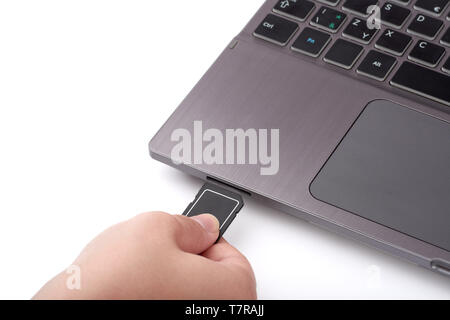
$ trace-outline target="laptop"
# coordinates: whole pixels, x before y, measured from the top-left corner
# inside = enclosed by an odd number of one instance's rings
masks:
[[[153,158],[206,181],[210,180],[259,200],[268,205],[317,225],[378,248],[444,275],[450,275],[450,0],[267,0],[240,33],[228,43],[222,53],[150,142],[150,153]],[[193,149],[180,151],[182,137]],[[221,150],[215,149],[220,143],[227,145]],[[202,159],[199,152],[210,156]]]

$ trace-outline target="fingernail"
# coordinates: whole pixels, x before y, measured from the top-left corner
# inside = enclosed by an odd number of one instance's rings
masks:
[[[210,214],[202,214],[204,215],[200,215],[192,217],[192,219],[193,219],[199,223],[204,229],[210,233],[215,233],[219,231],[220,225],[218,219],[214,216]]]

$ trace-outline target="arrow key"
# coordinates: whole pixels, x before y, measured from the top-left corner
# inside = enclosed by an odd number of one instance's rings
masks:
[[[384,81],[395,66],[397,62],[395,58],[377,51],[373,50],[368,53],[366,57],[357,69],[357,73],[374,79],[380,81]]]

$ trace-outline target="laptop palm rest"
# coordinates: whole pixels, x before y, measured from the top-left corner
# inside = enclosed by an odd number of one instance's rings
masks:
[[[310,189],[313,196],[319,200],[444,249],[450,252],[450,124],[435,118],[388,101],[378,100],[369,104],[312,183]]]

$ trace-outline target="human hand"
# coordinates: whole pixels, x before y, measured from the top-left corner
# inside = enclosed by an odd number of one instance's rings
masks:
[[[175,216],[159,212],[143,214],[109,228],[87,245],[72,265],[79,267],[81,284],[79,290],[71,290],[66,284],[69,275],[64,271],[51,280],[35,295],[34,299],[243,299],[256,299],[256,286],[254,274],[248,261],[240,252],[222,239],[216,245],[215,243],[219,235],[219,223],[213,215],[203,215],[191,218],[183,216]]]

